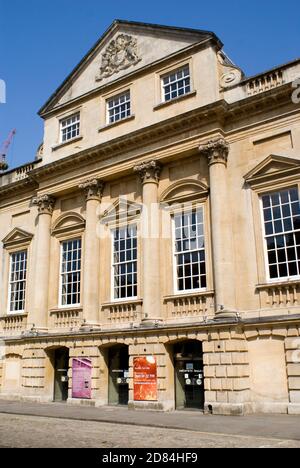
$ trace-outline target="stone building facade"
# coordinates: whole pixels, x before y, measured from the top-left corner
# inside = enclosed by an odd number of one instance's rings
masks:
[[[217,414],[243,414],[256,411],[300,414],[300,219],[299,196],[300,172],[300,108],[293,83],[300,75],[300,60],[248,79],[225,55],[221,41],[211,32],[122,21],[115,21],[39,112],[45,123],[44,140],[33,162],[0,174],[0,330],[2,358],[0,362],[0,397],[45,401],[61,400],[98,406],[110,404],[128,404],[130,408],[173,410],[177,408],[197,408]]]

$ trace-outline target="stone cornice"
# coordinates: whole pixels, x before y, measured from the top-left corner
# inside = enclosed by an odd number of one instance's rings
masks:
[[[293,110],[292,112],[296,112],[300,110],[300,105],[294,104],[292,102],[291,95],[295,90],[292,86],[292,81],[265,92],[259,93],[252,96],[247,96],[240,100],[228,104],[227,112],[224,116],[226,122],[233,123],[240,120],[243,116],[249,118],[267,111],[269,109],[287,104],[292,104]],[[280,119],[280,114],[276,117]]]
[[[143,162],[139,164],[134,167],[134,172],[139,174],[141,180],[143,184],[147,183],[151,183],[153,182],[158,183],[159,181],[160,174],[161,170],[161,164],[157,161],[153,160],[151,161]]]
[[[39,215],[45,214],[50,215],[52,215],[54,208],[55,202],[55,198],[52,196],[46,194],[44,195],[38,196],[33,198],[32,200],[32,204],[33,206],[37,206]]]
[[[96,178],[92,178],[84,181],[79,184],[79,189],[83,191],[84,191],[86,198],[87,201],[94,199],[99,200],[101,200],[105,183],[102,181]]]
[[[147,144],[161,141],[167,137],[185,132],[188,129],[199,129],[199,135],[201,135],[201,126],[208,123],[215,122],[219,125],[224,126],[227,121],[232,123],[252,114],[262,113],[267,108],[289,103],[291,103],[290,97],[293,90],[290,83],[258,95],[246,98],[235,103],[229,104],[223,99],[203,107],[188,112],[131,133],[114,139],[91,148],[84,150],[30,171],[28,178],[17,182],[0,187],[0,199],[10,194],[23,191],[29,188],[35,189],[41,181],[67,171],[72,168],[81,164],[85,165],[92,162],[103,161],[113,156],[122,154],[126,151],[135,150],[138,148],[143,148]],[[298,113],[300,109],[300,106],[294,105],[292,110],[288,111],[290,115]]]
[[[199,150],[200,154],[204,155],[208,160],[208,164],[210,165],[219,163],[227,165],[228,156],[229,152],[229,145],[225,139],[221,137],[219,137],[199,146]]]
[[[0,199],[4,197],[4,196],[9,197],[10,195],[15,196],[16,193],[21,193],[25,192],[30,189],[33,190],[38,187],[38,183],[33,179],[28,177],[27,178],[17,181],[1,186],[0,187]]]
[[[59,169],[64,170],[73,166],[75,163],[86,162],[91,159],[95,160],[97,157],[102,160],[105,157],[143,146],[149,142],[162,139],[176,133],[185,131],[186,129],[199,128],[199,124],[203,124],[209,121],[225,122],[225,120],[238,120],[243,116],[248,116],[252,113],[262,112],[266,106],[267,107],[276,105],[276,96],[281,104],[283,99],[290,104],[290,94],[293,90],[291,83],[261,94],[246,98],[237,102],[229,104],[223,99],[203,107],[176,116],[164,121],[135,131],[127,135],[122,136],[88,149],[66,157],[62,159],[31,171],[31,175],[38,181],[53,172],[57,173]],[[300,106],[294,105],[295,111],[300,109]]]
[[[42,333],[37,336],[26,337],[20,336],[4,336],[0,337],[8,343],[23,343],[35,341],[40,341],[44,339],[56,341],[58,337],[64,337],[71,340],[75,337],[83,338],[88,337],[98,338],[109,337],[123,337],[125,332],[131,337],[151,335],[155,332],[158,336],[163,335],[169,332],[173,335],[175,330],[180,329],[180,334],[184,331],[196,331],[208,333],[213,330],[226,330],[228,326],[237,327],[241,327],[246,331],[249,329],[264,327],[267,325],[277,328],[283,325],[285,326],[300,325],[300,314],[294,315],[281,315],[257,317],[249,319],[243,319],[237,322],[236,319],[226,319],[217,321],[211,320],[204,322],[197,322],[174,324],[164,324],[157,327],[146,327],[122,329],[106,329],[102,331],[96,330],[88,332],[82,331],[55,333]]]
[[[176,116],[164,121],[135,131],[127,135],[122,136],[88,149],[76,153],[46,165],[35,169],[29,173],[38,183],[53,174],[57,175],[58,171],[64,171],[73,167],[83,162],[97,161],[112,156],[144,146],[155,141],[159,141],[167,137],[169,138],[171,134],[177,134],[191,128],[199,128],[199,124],[204,124],[204,118],[206,123],[210,121],[215,121],[223,116],[229,108],[229,104],[225,100],[221,100],[203,107],[196,109],[187,113]]]

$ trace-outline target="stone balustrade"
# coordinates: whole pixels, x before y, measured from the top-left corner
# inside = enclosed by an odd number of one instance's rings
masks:
[[[102,309],[104,316],[104,323],[113,325],[117,324],[128,323],[126,324],[135,323],[139,323],[142,319],[142,308],[143,300],[127,300],[125,301],[119,301],[108,303],[102,304]]]
[[[41,160],[40,159],[23,165],[13,169],[10,169],[1,174],[0,175],[0,187],[6,188],[5,187],[5,186],[9,186],[10,184],[19,183],[24,183],[29,181],[28,174],[33,170],[38,167],[41,162]]]
[[[206,317],[213,316],[214,314],[214,291],[205,291],[205,292],[167,296],[164,298],[165,310],[165,315],[164,313],[165,320],[179,319],[186,318],[198,318],[202,320]]]
[[[284,84],[284,75],[282,69],[277,69],[272,72],[258,76],[252,79],[249,79],[246,83],[247,95],[252,96],[275,88]]]
[[[237,83],[235,83],[231,86],[227,86],[224,90],[224,98],[228,103],[232,103],[250,97],[256,96],[280,87],[281,86],[294,83],[300,75],[300,60],[299,60],[292,63],[284,65],[264,73],[244,79]]]
[[[83,312],[82,308],[64,308],[60,309],[50,310],[50,329],[57,330],[66,329],[71,330],[79,328],[83,323]]]
[[[23,180],[24,179],[28,176],[28,172],[34,169],[35,165],[32,163],[20,167],[15,170],[14,177],[15,181]]]
[[[7,336],[15,336],[19,335],[27,329],[27,314],[22,313],[24,314],[18,314],[8,315],[0,317],[0,335]]]
[[[271,309],[286,308],[299,307],[300,301],[300,281],[289,281],[277,283],[258,285],[257,290],[259,294],[260,300],[260,309]]]

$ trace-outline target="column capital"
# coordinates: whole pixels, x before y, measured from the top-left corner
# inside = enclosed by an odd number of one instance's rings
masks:
[[[38,211],[39,215],[44,214],[52,215],[54,209],[55,201],[56,201],[54,197],[50,195],[46,194],[44,195],[38,196],[33,198],[32,201],[33,205],[38,207]]]
[[[152,160],[151,161],[143,162],[142,163],[135,166],[134,167],[134,172],[138,173],[140,177],[143,184],[150,182],[154,182],[158,184],[162,167],[160,163],[158,161]]]
[[[104,187],[104,183],[102,180],[95,178],[91,179],[89,179],[84,181],[79,184],[79,189],[85,192],[87,202],[88,201],[93,199],[100,200],[101,200],[103,192]]]
[[[209,165],[219,163],[227,165],[228,156],[230,147],[227,141],[224,138],[220,137],[208,141],[208,142],[199,146],[199,152],[208,158]]]

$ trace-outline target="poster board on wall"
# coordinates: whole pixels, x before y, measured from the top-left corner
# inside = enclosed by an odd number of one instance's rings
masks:
[[[92,360],[85,358],[73,358],[72,365],[72,398],[87,399],[91,399],[91,387],[92,365]]]
[[[142,357],[135,357],[133,361],[134,371],[134,401],[157,401],[157,362],[155,356],[144,356]]]

